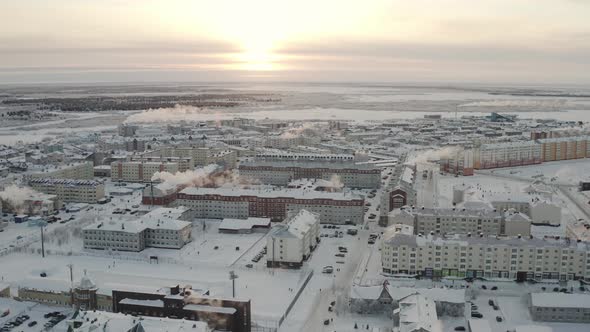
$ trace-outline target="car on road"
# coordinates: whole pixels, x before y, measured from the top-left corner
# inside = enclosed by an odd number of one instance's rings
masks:
[[[33,326],[37,325],[37,321],[32,321],[28,323],[29,328],[30,327],[34,327]]]
[[[337,257],[345,257],[345,254],[343,253],[338,253],[334,255]]]
[[[322,269],[322,273],[333,273],[334,268],[332,267],[334,266],[326,266]]]
[[[329,319],[325,319],[327,320],[324,320],[324,325],[329,325],[330,324],[330,320]]]
[[[494,306],[495,303],[494,302],[492,299],[489,299],[488,303],[490,306]]]
[[[337,264],[345,264],[345,262],[343,261],[336,261]]]
[[[496,321],[498,322],[502,322],[503,321],[502,317],[498,316],[496,316]]]
[[[458,326],[453,329],[456,331],[466,331],[466,328],[463,326]]]

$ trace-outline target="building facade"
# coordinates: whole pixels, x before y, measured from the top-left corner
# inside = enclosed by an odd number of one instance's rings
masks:
[[[474,169],[488,169],[538,164],[542,163],[542,146],[534,141],[524,141],[522,142],[511,142],[487,144],[483,144],[473,150],[474,165]]]
[[[186,215],[186,209],[179,208],[175,209],[171,208],[159,208],[143,216],[136,220],[128,221],[103,221],[88,226],[83,229],[84,249],[96,249],[120,251],[141,251],[147,247],[152,247],[174,249],[180,249],[187,243],[191,241],[191,223],[183,220],[179,220],[180,216]]]
[[[283,221],[289,213],[295,213],[302,209],[319,214],[321,223],[342,224],[358,224],[363,222],[364,214],[364,199],[359,196],[347,193],[336,193],[287,189],[278,190],[268,189],[213,188],[186,188],[178,193],[174,205],[187,207],[191,209],[195,218],[207,218],[222,219],[226,218],[245,219],[249,217],[257,217],[270,218],[274,221]]]
[[[522,237],[510,237],[504,238],[477,236],[458,236],[448,237],[426,236],[414,236],[407,226],[392,225],[381,243],[382,267],[384,273],[419,275],[428,278],[438,278],[448,276],[494,278],[503,278],[516,280],[545,279],[568,280],[590,278],[590,255],[587,243],[569,241],[561,239],[542,239]]]
[[[73,202],[80,203],[96,203],[105,197],[104,184],[98,181],[86,180],[56,179],[50,178],[38,178],[29,180],[29,186],[35,190],[48,194],[57,196],[58,200],[67,203]]]
[[[267,238],[267,267],[280,266],[293,267],[297,268],[302,266],[303,262],[309,258],[311,254],[315,249],[320,240],[320,236],[319,215],[305,210],[300,210],[299,212],[289,217],[280,225],[274,227]]]
[[[240,176],[257,180],[264,184],[285,186],[293,180],[304,178],[330,180],[336,176],[343,186],[352,188],[369,189],[374,189],[380,187],[381,177],[381,172],[379,169],[367,164],[359,165],[353,163],[331,162],[324,163],[312,162],[255,161],[242,163],[239,167]]]
[[[179,171],[179,167],[178,163],[172,162],[152,162],[130,161],[116,161],[111,164],[111,177],[112,181],[139,182],[150,182],[153,176],[157,172],[168,172],[174,174]]]
[[[529,299],[529,307],[532,319],[536,321],[555,322],[582,323],[590,323],[590,295],[586,294],[543,293],[531,293]]]

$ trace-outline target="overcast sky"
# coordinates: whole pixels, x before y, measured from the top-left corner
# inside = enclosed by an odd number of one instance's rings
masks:
[[[504,83],[559,83],[590,84],[590,0],[273,0],[0,0],[0,83],[27,82],[216,81],[278,80],[284,81],[461,82]]]

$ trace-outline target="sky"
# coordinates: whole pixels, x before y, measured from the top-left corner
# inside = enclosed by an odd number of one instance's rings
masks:
[[[0,0],[0,83],[75,82],[220,81],[412,82],[545,83],[590,84],[590,0],[255,0]]]

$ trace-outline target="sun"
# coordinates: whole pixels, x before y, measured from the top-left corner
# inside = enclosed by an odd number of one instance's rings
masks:
[[[279,69],[278,56],[274,54],[271,46],[266,43],[254,43],[246,46],[242,52],[237,54],[238,69],[249,71],[270,71]]]

